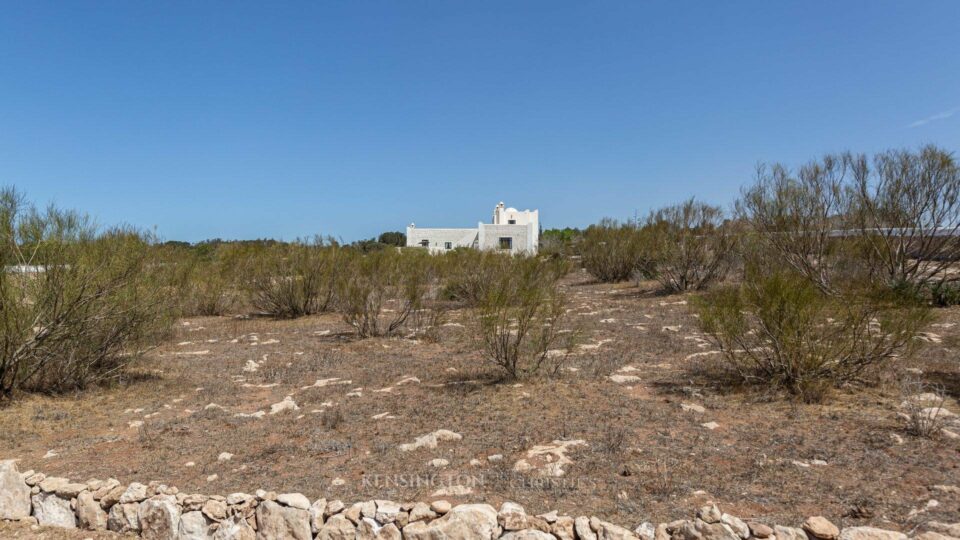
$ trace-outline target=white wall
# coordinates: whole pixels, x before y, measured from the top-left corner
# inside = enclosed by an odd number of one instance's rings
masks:
[[[477,247],[478,229],[472,228],[427,228],[407,227],[406,247],[420,247],[423,240],[428,240],[428,249],[433,253],[447,251],[446,245],[448,241],[451,245],[451,249],[459,247]]]
[[[508,237],[512,239],[512,247],[510,251],[513,254],[523,253],[534,254],[537,252],[537,245],[531,242],[530,225],[496,225],[479,223],[479,249],[499,251],[499,238]]]

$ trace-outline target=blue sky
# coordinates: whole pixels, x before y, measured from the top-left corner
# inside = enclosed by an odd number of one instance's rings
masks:
[[[750,179],[757,161],[781,161],[794,166],[828,151],[870,151],[932,143],[960,152],[960,3],[956,1],[692,2],[491,1],[183,2],[33,2],[0,2],[0,184],[14,184],[35,200],[88,211],[102,223],[128,223],[157,230],[166,239],[294,237],[322,233],[352,240],[402,228],[412,220],[421,226],[470,226],[489,217],[495,203],[540,209],[543,226],[584,226],[606,216],[625,217],[692,196],[727,206]]]

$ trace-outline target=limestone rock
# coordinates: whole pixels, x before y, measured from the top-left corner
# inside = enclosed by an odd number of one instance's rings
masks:
[[[821,540],[834,540],[839,536],[840,532],[839,528],[827,519],[821,516],[814,516],[806,519],[801,527],[808,533],[808,535]]]
[[[949,536],[960,538],[960,522],[951,524],[935,521],[930,521],[925,524],[927,529]]]
[[[599,540],[637,540],[637,536],[627,529],[604,521],[599,521],[596,532]]]
[[[309,511],[303,509],[283,506],[273,501],[265,501],[257,507],[256,513],[258,526],[257,531],[257,540],[312,540],[313,536],[311,531]]]
[[[210,499],[203,504],[201,508],[202,513],[209,518],[215,521],[222,521],[226,519],[227,515],[227,506],[226,502],[213,499]]]
[[[444,500],[436,500],[431,503],[430,508],[435,512],[442,515],[445,514],[451,510],[452,506],[448,501]]]
[[[147,498],[147,486],[136,482],[130,484],[119,498],[118,503],[139,503]]]
[[[241,505],[249,502],[254,500],[254,496],[242,492],[238,492],[227,495],[225,502],[229,505]]]
[[[525,529],[523,530],[512,531],[505,534],[500,537],[501,540],[556,540],[554,536],[551,534],[534,529]]]
[[[402,536],[401,531],[392,522],[382,526],[375,520],[365,516],[357,529],[356,540],[401,540]]]
[[[69,483],[69,479],[58,477],[46,477],[37,484],[41,491],[52,493],[62,486]]]
[[[774,528],[774,533],[777,539],[778,540],[809,540],[807,535],[801,528],[787,527],[776,525]]]
[[[26,518],[31,515],[31,508],[30,487],[19,473],[14,460],[0,461],[0,520],[17,520]]]
[[[573,518],[569,516],[559,516],[550,526],[550,532],[560,540],[575,540],[576,536],[575,529],[575,523]]]
[[[498,524],[498,515],[496,510],[491,506],[484,504],[457,505],[443,516],[429,523],[418,521],[408,524],[403,530],[404,540],[434,540],[440,538],[453,539],[462,539],[491,540],[500,536],[501,529]]]
[[[577,537],[581,540],[597,540],[597,535],[590,526],[590,522],[588,518],[584,516],[580,516],[575,519],[574,526]]]
[[[316,534],[323,525],[324,521],[324,516],[327,505],[326,499],[322,498],[314,501],[309,510],[312,533]]]
[[[424,503],[418,501],[412,508],[409,513],[409,521],[412,522],[437,518],[437,513],[430,509],[430,506]]]
[[[839,540],[907,540],[907,536],[903,533],[866,526],[848,527],[843,529],[839,535]]]
[[[708,505],[700,508],[697,513],[698,518],[709,524],[720,523],[722,518],[722,514],[716,505]]]
[[[344,503],[339,500],[332,500],[327,503],[327,506],[323,514],[328,517],[338,513],[342,511],[345,507]]]
[[[511,502],[504,502],[501,507],[498,513],[498,524],[506,531],[517,531],[527,528],[527,515],[523,507],[518,504]]]
[[[949,536],[939,533],[931,531],[928,531],[915,536],[910,540],[954,540],[954,537]]]
[[[565,466],[573,462],[566,454],[573,448],[587,445],[586,441],[580,440],[554,440],[551,444],[536,445],[527,451],[526,457],[517,461],[512,469],[516,472],[535,472],[541,476],[554,477],[562,477],[565,473]]]
[[[108,516],[107,526],[108,530],[121,533],[132,532],[139,532],[140,528],[138,513],[139,503],[118,503],[111,506]]]
[[[219,527],[214,533],[213,540],[256,540],[256,533],[246,520],[241,515],[235,515],[230,518],[220,523]]]
[[[400,504],[393,501],[385,500],[375,500],[376,507],[375,518],[378,523],[385,524],[396,522],[402,510]]]
[[[774,533],[773,529],[765,524],[754,522],[749,522],[748,525],[749,529],[753,536],[757,538],[767,538],[771,537]]]
[[[76,505],[76,511],[79,527],[91,530],[104,530],[107,526],[107,514],[101,507],[98,501],[95,500],[91,492],[85,491],[78,495]]]
[[[741,540],[739,536],[727,525],[721,522],[709,523],[699,518],[686,522],[675,531],[672,536],[675,540]]]
[[[23,478],[27,485],[31,487],[37,485],[45,479],[46,475],[42,473],[38,472],[28,474],[24,474]],[[12,462],[12,460],[8,460]]]
[[[109,510],[113,506],[119,502],[121,496],[125,493],[126,489],[123,485],[118,485],[106,490],[104,489],[98,490],[98,493],[105,491],[105,492],[101,494],[99,501],[101,506],[104,510]],[[97,493],[95,493],[93,497],[97,498]]]
[[[214,527],[214,522],[208,518],[200,511],[188,511],[182,514],[180,520],[177,540],[211,540]]]
[[[176,540],[180,525],[181,513],[174,496],[168,495],[156,495],[140,503],[137,515],[140,523],[141,537],[147,540]]]
[[[76,528],[76,520],[75,515],[69,500],[59,497],[53,493],[42,492],[32,496],[33,515],[41,526],[53,526],[73,529]]]
[[[276,501],[287,506],[303,510],[309,510],[311,505],[309,499],[300,493],[285,493],[277,496]]]
[[[645,522],[640,525],[634,530],[634,534],[642,540],[655,540],[655,532],[656,528],[654,524],[649,522]]]
[[[436,448],[441,441],[458,441],[462,439],[462,435],[449,430],[441,429],[430,433],[426,434],[416,438],[413,442],[399,445],[398,450],[405,452],[412,451],[421,448]]]
[[[749,538],[751,534],[750,528],[739,518],[726,513],[723,513],[721,517],[721,523],[723,523],[730,527],[739,537],[745,540]]]
[[[184,513],[195,511],[200,511],[205,503],[211,498],[201,494],[187,494],[185,495],[178,495],[178,501],[181,505]]]
[[[354,525],[351,521],[341,514],[337,514],[330,517],[319,530],[316,540],[354,540],[356,535],[356,530]]]

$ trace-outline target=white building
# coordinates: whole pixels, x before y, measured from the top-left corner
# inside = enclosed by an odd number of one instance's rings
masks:
[[[466,247],[478,249],[503,251],[513,254],[521,253],[537,254],[539,242],[539,219],[538,210],[528,210],[520,211],[514,208],[506,208],[501,201],[494,209],[492,223],[478,223],[478,228],[418,228],[413,224],[407,227],[405,244],[409,247],[426,247],[434,254],[460,247]]]

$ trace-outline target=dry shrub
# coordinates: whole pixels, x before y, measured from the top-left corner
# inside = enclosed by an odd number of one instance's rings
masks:
[[[587,228],[579,245],[579,251],[583,266],[589,273],[602,282],[617,282],[631,279],[636,272],[646,273],[648,269],[647,249],[641,230],[630,224],[618,224],[615,220],[606,219]]]
[[[260,312],[277,318],[293,318],[327,311],[333,307],[335,287],[344,265],[343,250],[335,245],[326,245],[322,239],[316,238],[310,242],[300,241],[289,244],[276,244],[263,248],[249,257],[244,268],[245,285],[250,294],[253,307]]]
[[[915,288],[919,290],[944,282],[956,281],[960,276],[950,270],[960,256],[960,170],[952,154],[934,146],[926,146],[915,152],[903,150],[880,153],[874,157],[872,166],[866,156],[847,153],[827,156],[807,164],[794,173],[781,164],[759,167],[755,184],[746,189],[737,205],[739,221],[747,225],[758,248],[768,254],[770,260],[798,272],[829,294],[842,295],[849,281],[868,282],[892,289]]]
[[[912,435],[927,438],[935,438],[939,436],[944,425],[944,410],[945,397],[942,388],[928,385],[919,380],[908,380],[903,383],[901,390],[904,400],[902,414],[906,423],[905,430]]]
[[[242,307],[240,284],[241,270],[244,266],[246,251],[240,245],[224,244],[208,250],[200,248],[174,246],[162,250],[162,256],[166,264],[172,265],[176,270],[175,280],[179,289],[181,316],[219,316],[234,312]]]
[[[663,208],[651,214],[645,227],[645,233],[650,239],[653,275],[667,291],[676,292],[702,289],[724,278],[731,267],[734,243],[733,238],[723,230],[723,213],[720,208],[690,199],[681,204]]]
[[[30,205],[13,189],[5,189],[0,194],[0,242],[4,265],[12,265],[0,274],[0,399],[12,397],[14,391],[64,392],[118,379],[141,351],[161,338],[170,327],[172,311],[165,267],[154,260],[149,237],[134,230],[123,228],[100,230],[81,214],[51,208],[41,211]]]
[[[513,263],[511,257],[492,251],[469,249],[459,249],[436,256],[444,281],[442,296],[450,300],[460,302],[467,306],[476,306],[486,294],[488,289],[502,273],[507,272]]]
[[[745,382],[783,388],[807,402],[820,401],[831,388],[859,381],[894,357],[907,355],[912,349],[913,337],[927,319],[927,311],[920,307],[904,305],[899,300],[864,291],[839,298],[825,294],[805,276],[788,270],[760,271],[752,269],[741,286],[719,289],[703,296],[698,303],[700,322],[704,331],[713,337],[723,353],[726,366]]]
[[[394,335],[402,329],[411,315],[425,308],[430,295],[436,291],[436,275],[435,266],[429,254],[413,251],[400,253],[393,249],[386,249],[365,254],[351,251],[345,261],[344,270],[338,285],[338,307],[345,322],[353,327],[359,337],[384,336]],[[419,323],[424,321],[422,314],[417,317]]]
[[[474,313],[478,339],[484,355],[511,379],[546,372],[554,373],[561,367],[560,363],[572,348],[575,333],[562,330],[560,325],[565,313],[565,299],[558,287],[558,281],[564,274],[567,266],[554,260],[544,260],[531,257],[506,257],[510,263],[505,271],[492,277],[492,282],[486,287]]]

